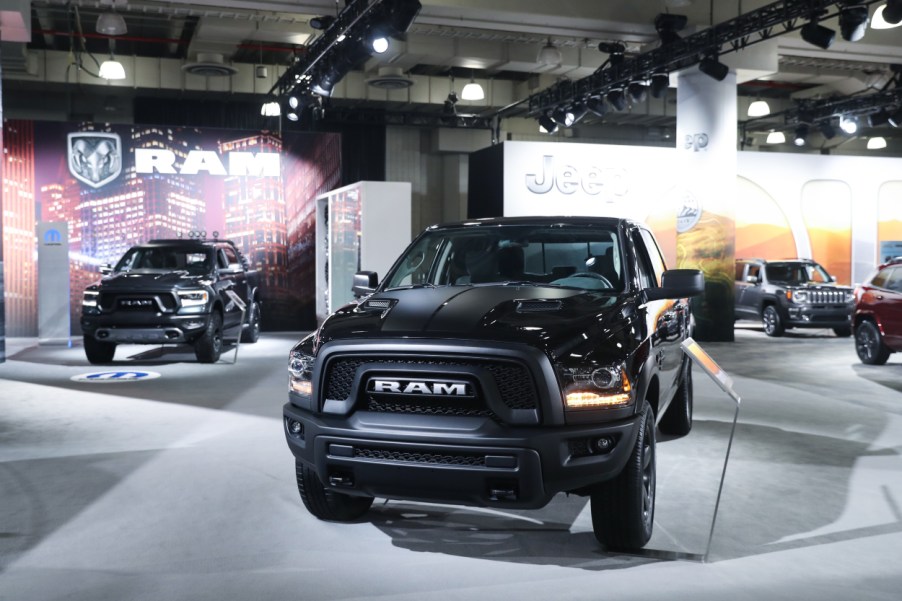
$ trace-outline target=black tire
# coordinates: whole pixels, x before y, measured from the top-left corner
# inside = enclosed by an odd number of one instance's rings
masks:
[[[769,336],[774,337],[778,337],[783,335],[785,331],[785,327],[783,321],[774,305],[769,305],[764,308],[762,315],[762,320],[765,332]]]
[[[260,330],[261,312],[259,302],[252,302],[248,311],[247,326],[242,329],[241,337],[240,341],[243,343],[255,343],[259,340]]]
[[[103,364],[112,362],[115,353],[116,345],[115,343],[100,341],[89,335],[85,335],[83,339],[84,350],[88,361],[92,364]]]
[[[876,324],[870,320],[865,320],[858,325],[855,331],[855,341],[856,351],[861,361],[866,364],[871,365],[881,365],[885,364],[891,353],[883,342],[881,334]]]
[[[222,352],[223,344],[222,317],[220,313],[214,312],[204,333],[194,344],[194,349],[197,360],[202,363],[214,363],[218,361]]]
[[[591,494],[591,510],[594,534],[599,542],[607,548],[626,549],[640,549],[651,539],[653,525],[656,477],[655,466],[655,432],[654,415],[649,403],[645,401],[640,418],[639,432],[630,456],[622,472],[612,480],[597,485]]]
[[[313,470],[300,462],[296,462],[296,474],[298,489],[302,500],[305,506],[312,515],[321,520],[345,522],[356,520],[365,514],[374,502],[373,497],[347,495],[326,489]]]
[[[676,436],[685,436],[691,431],[693,410],[692,365],[691,361],[686,360],[683,367],[682,380],[670,404],[659,422],[660,430],[666,434]]]
[[[844,327],[839,327],[833,328],[833,331],[837,337],[850,337],[852,334],[852,329],[849,325]]]

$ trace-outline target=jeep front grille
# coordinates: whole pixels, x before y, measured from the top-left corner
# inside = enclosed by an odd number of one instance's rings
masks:
[[[841,290],[809,290],[809,304],[844,304],[852,300],[852,295],[851,291]]]

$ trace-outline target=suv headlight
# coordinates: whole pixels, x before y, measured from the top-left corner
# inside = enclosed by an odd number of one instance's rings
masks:
[[[90,290],[85,290],[82,303],[83,307],[94,308],[98,307],[99,292]]]
[[[308,398],[312,397],[312,372],[315,360],[316,358],[301,351],[292,350],[289,354],[288,370],[289,374],[289,390],[294,393],[303,397]]]
[[[786,293],[787,297],[790,302],[801,304],[808,303],[809,301],[809,291],[805,290],[791,290]]]
[[[182,307],[202,306],[206,305],[208,298],[208,293],[204,290],[181,290],[177,292]]]
[[[633,389],[624,364],[615,365],[596,367],[567,367],[559,368],[559,373],[563,387],[564,400],[566,409],[596,409],[619,408],[629,406],[633,401]]]

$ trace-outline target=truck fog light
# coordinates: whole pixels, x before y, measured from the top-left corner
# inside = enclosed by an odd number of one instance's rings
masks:
[[[596,439],[593,446],[596,452],[601,453],[606,453],[613,449],[615,442],[613,437],[607,436],[603,436]]]
[[[294,437],[303,437],[303,424],[296,420],[290,418],[286,418],[286,427],[289,434]]]
[[[195,329],[200,328],[204,326],[204,322],[200,320],[194,320],[183,323],[183,327],[186,329]]]

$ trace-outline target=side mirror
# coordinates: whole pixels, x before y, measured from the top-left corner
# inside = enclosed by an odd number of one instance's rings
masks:
[[[745,279],[746,282],[751,284],[755,284],[759,283],[758,276],[752,275],[747,275]]]
[[[356,298],[362,297],[373,293],[378,285],[378,273],[371,271],[360,271],[353,276],[352,291]]]
[[[101,275],[110,275],[112,272],[112,266],[109,264],[105,264],[100,267],[100,271]]]
[[[675,299],[695,296],[704,292],[704,275],[700,270],[690,269],[674,269],[663,272],[661,286],[657,288],[650,288],[644,291],[647,300]]]

